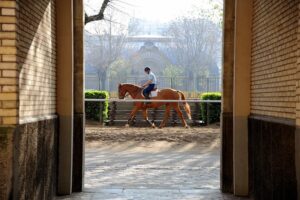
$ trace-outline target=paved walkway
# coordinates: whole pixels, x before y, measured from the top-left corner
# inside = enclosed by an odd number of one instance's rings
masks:
[[[203,199],[207,200],[211,199],[215,200],[220,199],[241,199],[228,195],[221,194],[219,187],[219,172],[220,168],[219,157],[219,141],[214,141],[208,146],[204,146],[198,143],[182,143],[161,141],[153,142],[144,142],[132,141],[117,143],[101,142],[87,143],[86,156],[85,191],[68,197],[58,198],[63,200],[72,199],[77,200],[81,199],[88,200],[199,200]]]
[[[217,190],[206,190],[202,189],[184,190],[181,191],[164,189],[130,189],[122,190],[106,189],[108,190],[103,189],[98,191],[92,192],[85,192],[78,194],[73,194],[72,196],[65,198],[59,198],[57,199],[72,200],[233,200],[231,199],[238,200],[243,200],[243,198],[237,198],[230,195],[223,195]]]

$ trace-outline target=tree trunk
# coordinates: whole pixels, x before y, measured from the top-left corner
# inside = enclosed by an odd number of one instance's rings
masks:
[[[101,90],[106,90],[106,76],[107,78],[106,73],[107,75],[106,71],[105,71],[101,73],[101,78],[100,76],[101,82]]]

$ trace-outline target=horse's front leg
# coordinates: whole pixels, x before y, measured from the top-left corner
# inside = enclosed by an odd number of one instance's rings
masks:
[[[130,124],[133,120],[136,114],[136,113],[139,109],[136,105],[131,112],[130,115],[130,116],[126,125],[124,126],[129,127]]]
[[[148,116],[147,110],[145,107],[143,110],[143,116],[146,122],[153,128],[155,128],[155,124],[149,121]]]
[[[165,111],[164,118],[159,127],[159,128],[163,128],[165,126],[170,114],[170,110],[171,106],[170,105],[166,105],[166,110]]]

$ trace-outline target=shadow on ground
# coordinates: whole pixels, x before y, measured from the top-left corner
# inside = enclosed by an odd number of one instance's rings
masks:
[[[123,200],[128,199],[165,200],[234,199],[240,199],[229,195],[220,194],[220,135],[218,127],[185,129],[181,128],[152,129],[138,128],[108,128],[88,127],[86,132],[87,136],[86,153],[85,188],[85,192],[80,194],[76,194],[69,197],[59,199],[106,199]]]

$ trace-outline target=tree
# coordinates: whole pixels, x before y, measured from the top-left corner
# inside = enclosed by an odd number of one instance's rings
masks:
[[[221,18],[217,18],[221,12],[218,6],[214,6],[215,12],[209,11],[202,9],[197,8],[197,11],[191,13],[190,15],[179,18],[171,23],[166,33],[168,35],[174,37],[172,44],[169,45],[168,49],[169,53],[175,55],[176,61],[178,64],[184,68],[187,76],[202,75],[214,75],[218,73],[217,63],[219,62],[221,56],[220,52],[221,52],[222,37],[221,26],[220,22]]]
[[[106,9],[108,6],[108,4],[113,0],[103,0],[102,5],[98,13],[97,14],[88,16],[86,12],[85,13],[85,24],[86,24],[93,21],[98,21],[104,19],[104,13]]]
[[[112,63],[108,71],[109,83],[108,91],[113,91],[117,90],[118,86],[119,83],[123,83],[127,82],[127,78],[130,74],[131,73],[130,64],[128,60],[121,58],[118,59]]]
[[[124,1],[118,0],[103,0],[101,6],[97,12],[97,5],[93,5],[93,0],[86,0],[85,3],[88,13],[85,11],[85,25],[91,22],[95,22],[89,26],[91,27],[86,29],[87,31],[92,29],[93,34],[86,33],[85,51],[86,59],[86,65],[96,69],[96,73],[99,80],[99,88],[103,89],[107,89],[107,73],[109,70],[111,64],[120,58],[121,54],[124,49],[125,44],[125,40],[127,33],[127,27],[119,23],[120,19],[124,19],[118,14],[124,15],[128,14],[122,10],[123,6],[120,4],[130,5]],[[94,13],[89,15],[89,13]],[[101,0],[97,1],[101,2]]]
[[[181,77],[184,73],[184,70],[179,66],[173,65],[169,64],[171,65],[166,66],[163,71],[163,76],[165,76],[165,78],[169,79],[171,87],[171,88],[175,88],[179,86],[182,86],[182,79],[180,79],[180,75]]]
[[[184,71],[183,70],[181,67],[173,65],[168,65],[168,67],[167,65],[163,71],[163,75],[168,77],[173,78],[178,76],[182,76]]]
[[[102,89],[106,89],[106,85],[107,73],[111,64],[117,60],[121,55],[123,48],[124,50],[126,36],[124,27],[120,24],[112,23],[114,15],[113,12],[107,14],[109,20],[98,22],[98,26],[94,26],[94,30],[96,34],[91,35],[87,36],[86,43],[86,62],[96,70],[97,75],[99,79],[100,87]]]
[[[87,11],[86,13],[85,11],[85,25],[91,22],[100,21],[106,19],[107,19],[105,14],[108,9],[109,8],[110,8],[109,10],[117,11],[120,13],[122,13],[128,15],[127,13],[123,11],[123,6],[120,4],[131,5],[125,2],[127,1],[117,0],[98,0],[99,2],[103,1],[102,2],[101,6],[98,11],[93,8],[92,9],[89,5],[90,0],[86,0],[85,6],[86,6],[93,10],[93,14],[88,15]]]
[[[143,22],[139,19],[135,18],[131,18],[129,21],[128,26],[128,34],[129,36],[140,35],[138,34],[142,33],[143,29],[142,31],[143,28],[141,23]]]

